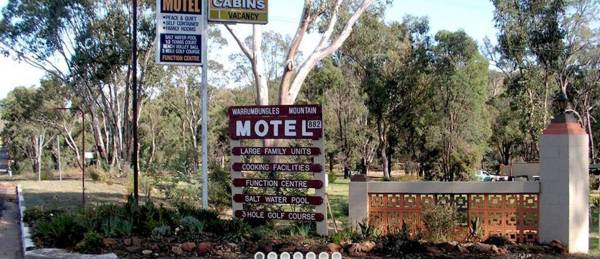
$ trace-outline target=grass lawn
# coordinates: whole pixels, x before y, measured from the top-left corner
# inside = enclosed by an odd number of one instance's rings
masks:
[[[332,212],[336,220],[337,225],[338,229],[342,229],[346,225],[348,217],[348,202],[349,186],[350,180],[340,177],[333,183],[329,183],[328,190],[328,195],[331,207]]]
[[[56,208],[71,209],[80,207],[82,200],[82,184],[80,180],[46,181],[37,182],[39,181],[21,180],[13,183],[21,185],[24,194],[25,204],[27,207],[38,206],[42,206],[46,208]],[[86,204],[107,203],[120,203],[126,201],[128,191],[126,186],[122,184],[108,184],[99,182],[85,181],[86,200]]]

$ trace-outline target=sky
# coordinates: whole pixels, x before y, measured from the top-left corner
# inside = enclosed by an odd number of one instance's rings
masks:
[[[448,30],[452,31],[463,30],[481,44],[485,37],[495,39],[497,31],[494,27],[493,18],[493,6],[490,1],[482,0],[394,0],[392,5],[386,11],[386,21],[401,21],[405,15],[422,16],[428,16],[432,33],[442,30]],[[44,72],[27,64],[18,62],[9,57],[0,56],[0,71],[4,71],[1,75],[0,88],[0,99],[5,98],[7,93],[18,86],[28,86],[39,85],[39,80],[44,76]],[[299,21],[303,0],[270,0],[270,11],[269,24],[262,27],[264,32],[271,30],[290,36],[294,34]],[[230,45],[217,53],[212,53],[209,57],[224,61],[231,54],[239,51],[233,40],[223,28],[223,32]],[[318,35],[309,35],[301,48],[302,53],[310,53],[318,41]],[[247,35],[251,33],[251,26],[245,25],[238,25],[234,28],[242,35]],[[0,0],[0,9],[7,5],[8,0]]]

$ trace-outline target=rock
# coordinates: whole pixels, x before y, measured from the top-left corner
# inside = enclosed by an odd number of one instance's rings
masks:
[[[142,253],[144,255],[149,255],[153,253],[153,251],[151,250],[143,250]]]
[[[102,242],[105,247],[112,247],[116,245],[117,245],[117,241],[115,239],[111,238],[104,238]]]
[[[183,255],[184,252],[180,246],[173,246],[171,250],[174,254],[179,256]]]
[[[456,250],[461,254],[468,254],[469,252],[469,250],[463,245],[459,244],[456,246]]]
[[[366,242],[352,244],[348,250],[350,256],[356,257],[360,257],[365,256],[365,255],[376,247],[376,243],[372,241],[364,241]]]
[[[135,237],[131,238],[131,240],[133,242],[131,242],[133,246],[141,247],[142,245],[142,241],[141,239],[137,237]]]
[[[367,241],[360,243],[362,250],[362,251],[367,253],[371,251],[376,247],[376,243],[372,241]]]
[[[482,243],[477,243],[473,244],[472,249],[474,252],[485,253],[494,253],[498,251],[498,249],[495,245],[491,245]]]
[[[432,245],[425,247],[425,253],[427,256],[434,257],[438,257],[445,253],[444,252],[444,251],[437,247]]]
[[[566,254],[568,249],[567,248],[561,241],[556,240],[552,240],[549,244],[550,247],[554,253],[561,254]]]
[[[502,255],[506,255],[510,253],[510,251],[506,248],[498,248],[499,252],[498,250],[498,254]]]
[[[125,238],[127,239],[123,239],[123,244],[126,246],[131,246],[132,244],[132,239],[130,238]]]
[[[193,242],[186,242],[181,245],[181,249],[186,252],[191,252],[196,248],[196,244]]]
[[[202,242],[198,244],[197,248],[198,252],[200,255],[204,255],[210,252],[212,247],[212,244],[209,242]]]
[[[437,247],[446,253],[450,253],[455,251],[456,249],[457,244],[452,244],[449,242],[444,242],[436,245]]]
[[[129,247],[125,247],[125,250],[131,253],[137,253],[141,248],[137,246],[127,246]]]
[[[343,247],[339,245],[334,243],[328,243],[327,246],[328,252],[339,252],[342,248]]]
[[[491,249],[492,253],[496,254],[500,254],[500,251],[498,247],[494,245],[492,245]]]
[[[161,250],[159,245],[155,243],[154,243],[150,245],[150,249],[153,251],[159,251]]]
[[[352,257],[364,257],[365,255],[365,253],[361,251],[360,246],[360,244],[355,243],[351,245],[348,250],[348,254]]]

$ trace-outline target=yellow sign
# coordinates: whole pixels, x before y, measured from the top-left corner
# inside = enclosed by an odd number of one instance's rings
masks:
[[[259,24],[268,24],[268,0],[209,0],[209,21],[216,22],[236,23]]]

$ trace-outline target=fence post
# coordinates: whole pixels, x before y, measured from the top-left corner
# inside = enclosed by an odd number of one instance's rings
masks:
[[[352,229],[357,229],[359,223],[368,220],[369,210],[368,183],[368,177],[362,174],[358,174],[351,177],[351,180],[349,190],[349,219]]]
[[[541,137],[540,154],[540,173],[541,179],[539,233],[540,240],[543,244],[556,239],[568,246],[569,253],[587,253],[589,248],[589,157],[588,136],[573,115],[568,113],[558,114],[544,131]]]

